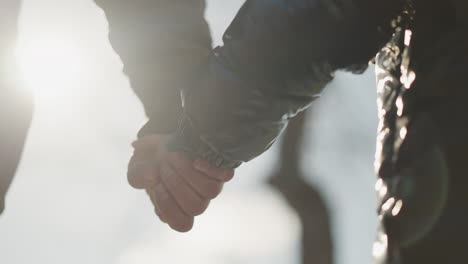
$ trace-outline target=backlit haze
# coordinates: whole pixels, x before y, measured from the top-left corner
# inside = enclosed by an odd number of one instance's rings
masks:
[[[132,189],[126,182],[126,165],[131,152],[130,144],[144,120],[142,106],[130,88],[127,78],[121,73],[122,63],[107,41],[107,24],[103,12],[90,0],[26,0],[23,5],[17,54],[27,90],[36,96],[36,111],[21,166],[8,196],[5,214],[0,219],[0,262],[11,264],[37,263],[58,264],[131,264],[178,263],[207,264],[299,264],[300,227],[298,218],[277,193],[263,183],[275,167],[276,155],[275,147],[263,156],[239,169],[236,178],[226,186],[223,194],[212,203],[206,214],[196,219],[194,230],[186,234],[178,234],[157,220],[149,200],[143,192]],[[372,164],[376,123],[374,78],[371,70],[362,76],[339,75],[320,101],[313,106],[313,123],[309,123],[310,137],[304,147],[303,167],[311,182],[320,185],[331,207],[338,264],[371,264],[371,249],[376,223],[373,188],[374,178]],[[240,0],[210,0],[207,14],[216,43],[220,44],[221,35],[241,4]]]

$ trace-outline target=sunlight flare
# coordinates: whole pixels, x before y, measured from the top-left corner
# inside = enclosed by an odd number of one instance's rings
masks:
[[[79,82],[83,67],[81,56],[79,50],[74,42],[54,37],[44,37],[40,38],[33,38],[28,41],[22,41],[18,44],[17,51],[17,57],[23,78],[26,85],[35,95],[37,100],[53,101],[60,97],[69,95],[72,91],[71,87],[75,87],[75,84]]]

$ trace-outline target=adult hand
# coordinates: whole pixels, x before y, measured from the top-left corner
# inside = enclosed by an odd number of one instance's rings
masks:
[[[173,229],[180,232],[187,232],[193,227],[194,217],[203,213],[207,208],[210,201],[216,197],[221,191],[224,183],[232,179],[234,175],[234,170],[230,169],[222,169],[213,166],[206,161],[201,159],[193,161],[182,152],[168,152],[165,145],[169,137],[168,135],[148,135],[136,141],[132,144],[134,148],[134,153],[129,163],[128,174],[128,180],[131,186],[138,189],[145,189],[155,207],[155,212],[163,222],[167,223]]]

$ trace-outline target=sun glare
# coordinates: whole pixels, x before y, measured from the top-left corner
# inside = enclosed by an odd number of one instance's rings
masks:
[[[71,92],[71,87],[75,87],[79,81],[82,68],[82,63],[79,52],[76,46],[73,42],[51,37],[45,38],[43,37],[20,42],[17,48],[17,57],[19,61],[20,70],[27,87],[35,94],[36,99],[49,101],[65,96]]]

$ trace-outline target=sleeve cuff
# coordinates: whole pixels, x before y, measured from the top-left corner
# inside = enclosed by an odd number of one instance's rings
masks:
[[[238,160],[232,160],[228,159],[220,153],[210,146],[200,138],[187,118],[183,117],[180,122],[179,127],[177,131],[170,139],[166,145],[169,151],[183,151],[189,155],[193,159],[201,158],[209,162],[213,165],[219,168],[236,168],[240,166],[243,162]]]

